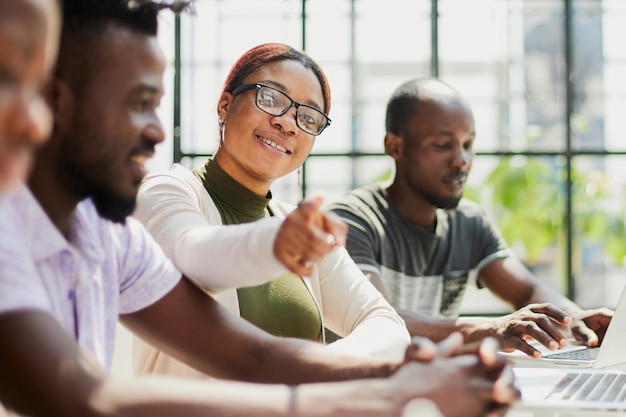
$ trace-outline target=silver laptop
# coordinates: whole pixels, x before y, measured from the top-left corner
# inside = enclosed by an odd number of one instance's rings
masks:
[[[618,410],[622,411],[626,410],[626,373],[618,370],[575,369],[551,368],[515,368],[516,384],[520,389],[522,394],[522,399],[516,408],[527,409],[544,409],[565,410],[569,409],[582,410]]]
[[[607,368],[626,363],[626,286],[623,290],[612,319],[600,347],[591,348],[584,346],[571,345],[558,351],[550,351],[537,343],[532,344],[541,351],[543,355],[541,359],[534,359],[520,352],[508,356],[516,366],[556,366],[591,368]]]
[[[600,348],[575,347],[563,352],[547,354],[541,359],[531,359],[523,362],[525,366],[514,367],[516,382],[522,393],[520,408],[543,409],[612,410],[626,411],[626,371],[626,336],[626,286],[622,293]],[[588,352],[595,352],[597,356],[593,359]],[[584,369],[579,367],[588,367],[597,369]],[[529,367],[532,362],[538,365]],[[578,359],[575,355],[582,355]]]

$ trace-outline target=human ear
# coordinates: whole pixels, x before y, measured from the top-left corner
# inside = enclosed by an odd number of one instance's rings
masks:
[[[60,113],[67,112],[66,108],[73,103],[73,95],[69,86],[66,82],[57,78],[51,78],[46,81],[42,88],[42,94],[51,110],[56,116]]]
[[[67,126],[73,114],[74,108],[74,97],[70,88],[67,83],[57,78],[51,78],[42,86],[42,94],[53,115],[53,127],[55,131],[64,127],[62,126]]]
[[[403,148],[404,144],[404,141],[402,137],[398,135],[390,133],[387,133],[384,138],[385,152],[387,155],[391,156],[394,160],[398,160],[402,153]]]
[[[226,115],[234,97],[231,93],[223,92],[218,102],[217,108],[218,118],[221,124],[225,121]]]

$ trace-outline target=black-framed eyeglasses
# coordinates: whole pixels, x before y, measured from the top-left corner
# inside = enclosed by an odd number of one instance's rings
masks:
[[[158,10],[169,9],[176,14],[187,13],[195,17],[195,9],[193,4],[193,0],[165,0],[161,1],[155,0],[128,0],[128,7],[132,10],[148,4],[153,6],[157,8]]]
[[[253,84],[242,84],[231,93],[236,95],[249,90],[256,89],[256,98],[255,103],[258,108],[264,112],[273,116],[282,116],[292,107],[296,107],[296,116],[295,118],[297,126],[306,133],[316,136],[322,133],[325,128],[331,124],[331,120],[323,113],[314,107],[296,102],[285,93],[273,87],[258,83]]]

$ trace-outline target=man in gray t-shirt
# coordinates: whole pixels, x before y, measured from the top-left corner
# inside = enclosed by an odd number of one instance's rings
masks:
[[[406,82],[395,91],[387,105],[385,151],[395,160],[395,177],[390,184],[364,187],[352,191],[328,208],[347,221],[350,228],[347,241],[347,249],[355,261],[404,318],[410,333],[440,340],[455,330],[462,332],[468,342],[490,335],[498,338],[507,350],[519,349],[532,356],[540,356],[539,351],[526,342],[530,338],[535,339],[552,350],[567,345],[567,339],[557,324],[569,326],[572,335],[584,343],[593,346],[599,343],[610,320],[611,312],[606,310],[583,310],[563,295],[541,283],[511,253],[496,227],[479,206],[461,199],[464,186],[472,164],[475,133],[473,115],[468,103],[451,87],[437,79],[417,79]],[[458,311],[470,274],[475,271],[478,285],[486,287],[517,311],[499,318],[458,318]]]
[[[332,208],[350,225],[350,237],[347,243],[347,248],[358,266],[367,273],[379,275],[391,303],[397,307],[437,317],[456,317],[471,271],[510,255],[506,243],[500,236],[498,231],[480,207],[463,199],[457,208],[448,210],[437,209],[435,230],[427,230],[413,223],[403,216],[391,205],[385,188],[380,184],[355,189]]]

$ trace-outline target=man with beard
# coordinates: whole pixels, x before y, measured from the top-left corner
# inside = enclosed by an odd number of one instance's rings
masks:
[[[387,106],[385,152],[395,161],[395,177],[390,184],[377,184],[356,189],[329,207],[349,224],[347,249],[357,264],[405,320],[410,333],[440,340],[454,331],[460,331],[468,342],[490,335],[499,339],[506,350],[518,349],[533,357],[540,357],[541,353],[527,342],[533,338],[551,350],[566,346],[567,338],[558,326],[569,326],[573,336],[591,347],[600,342],[611,317],[609,310],[583,310],[558,292],[539,282],[513,255],[494,224],[478,205],[461,199],[464,186],[472,164],[475,133],[473,114],[467,102],[453,88],[437,79],[426,78],[407,81],[394,92]],[[499,318],[458,318],[459,308],[471,272],[476,272],[477,284],[488,289],[511,306],[515,312]]]
[[[415,399],[433,400],[447,416],[479,416],[491,411],[499,415],[517,398],[509,367],[495,355],[494,340],[469,348],[462,347],[460,335],[454,336],[438,346],[426,343],[408,346],[404,363],[334,354],[323,345],[301,340],[273,337],[232,314],[184,278],[175,269],[139,222],[127,217],[133,210],[137,189],[144,175],[143,163],[165,137],[156,111],[162,92],[162,78],[166,63],[156,39],[158,10],[171,5],[149,1],[104,0],[64,0],[61,44],[55,76],[45,87],[45,95],[55,116],[51,139],[40,151],[28,185],[0,200],[0,402],[12,411],[29,416],[261,416],[376,416],[399,415]],[[213,379],[204,381],[161,378],[118,379],[105,371],[110,364],[118,315],[125,325],[148,342],[198,370],[217,377],[249,382],[276,382],[298,386],[251,384]],[[213,257],[213,271],[226,279],[246,262],[229,262],[233,244],[243,236],[231,231],[207,257]],[[320,384],[300,384],[314,381],[345,381]],[[302,207],[311,214],[316,207]]]

